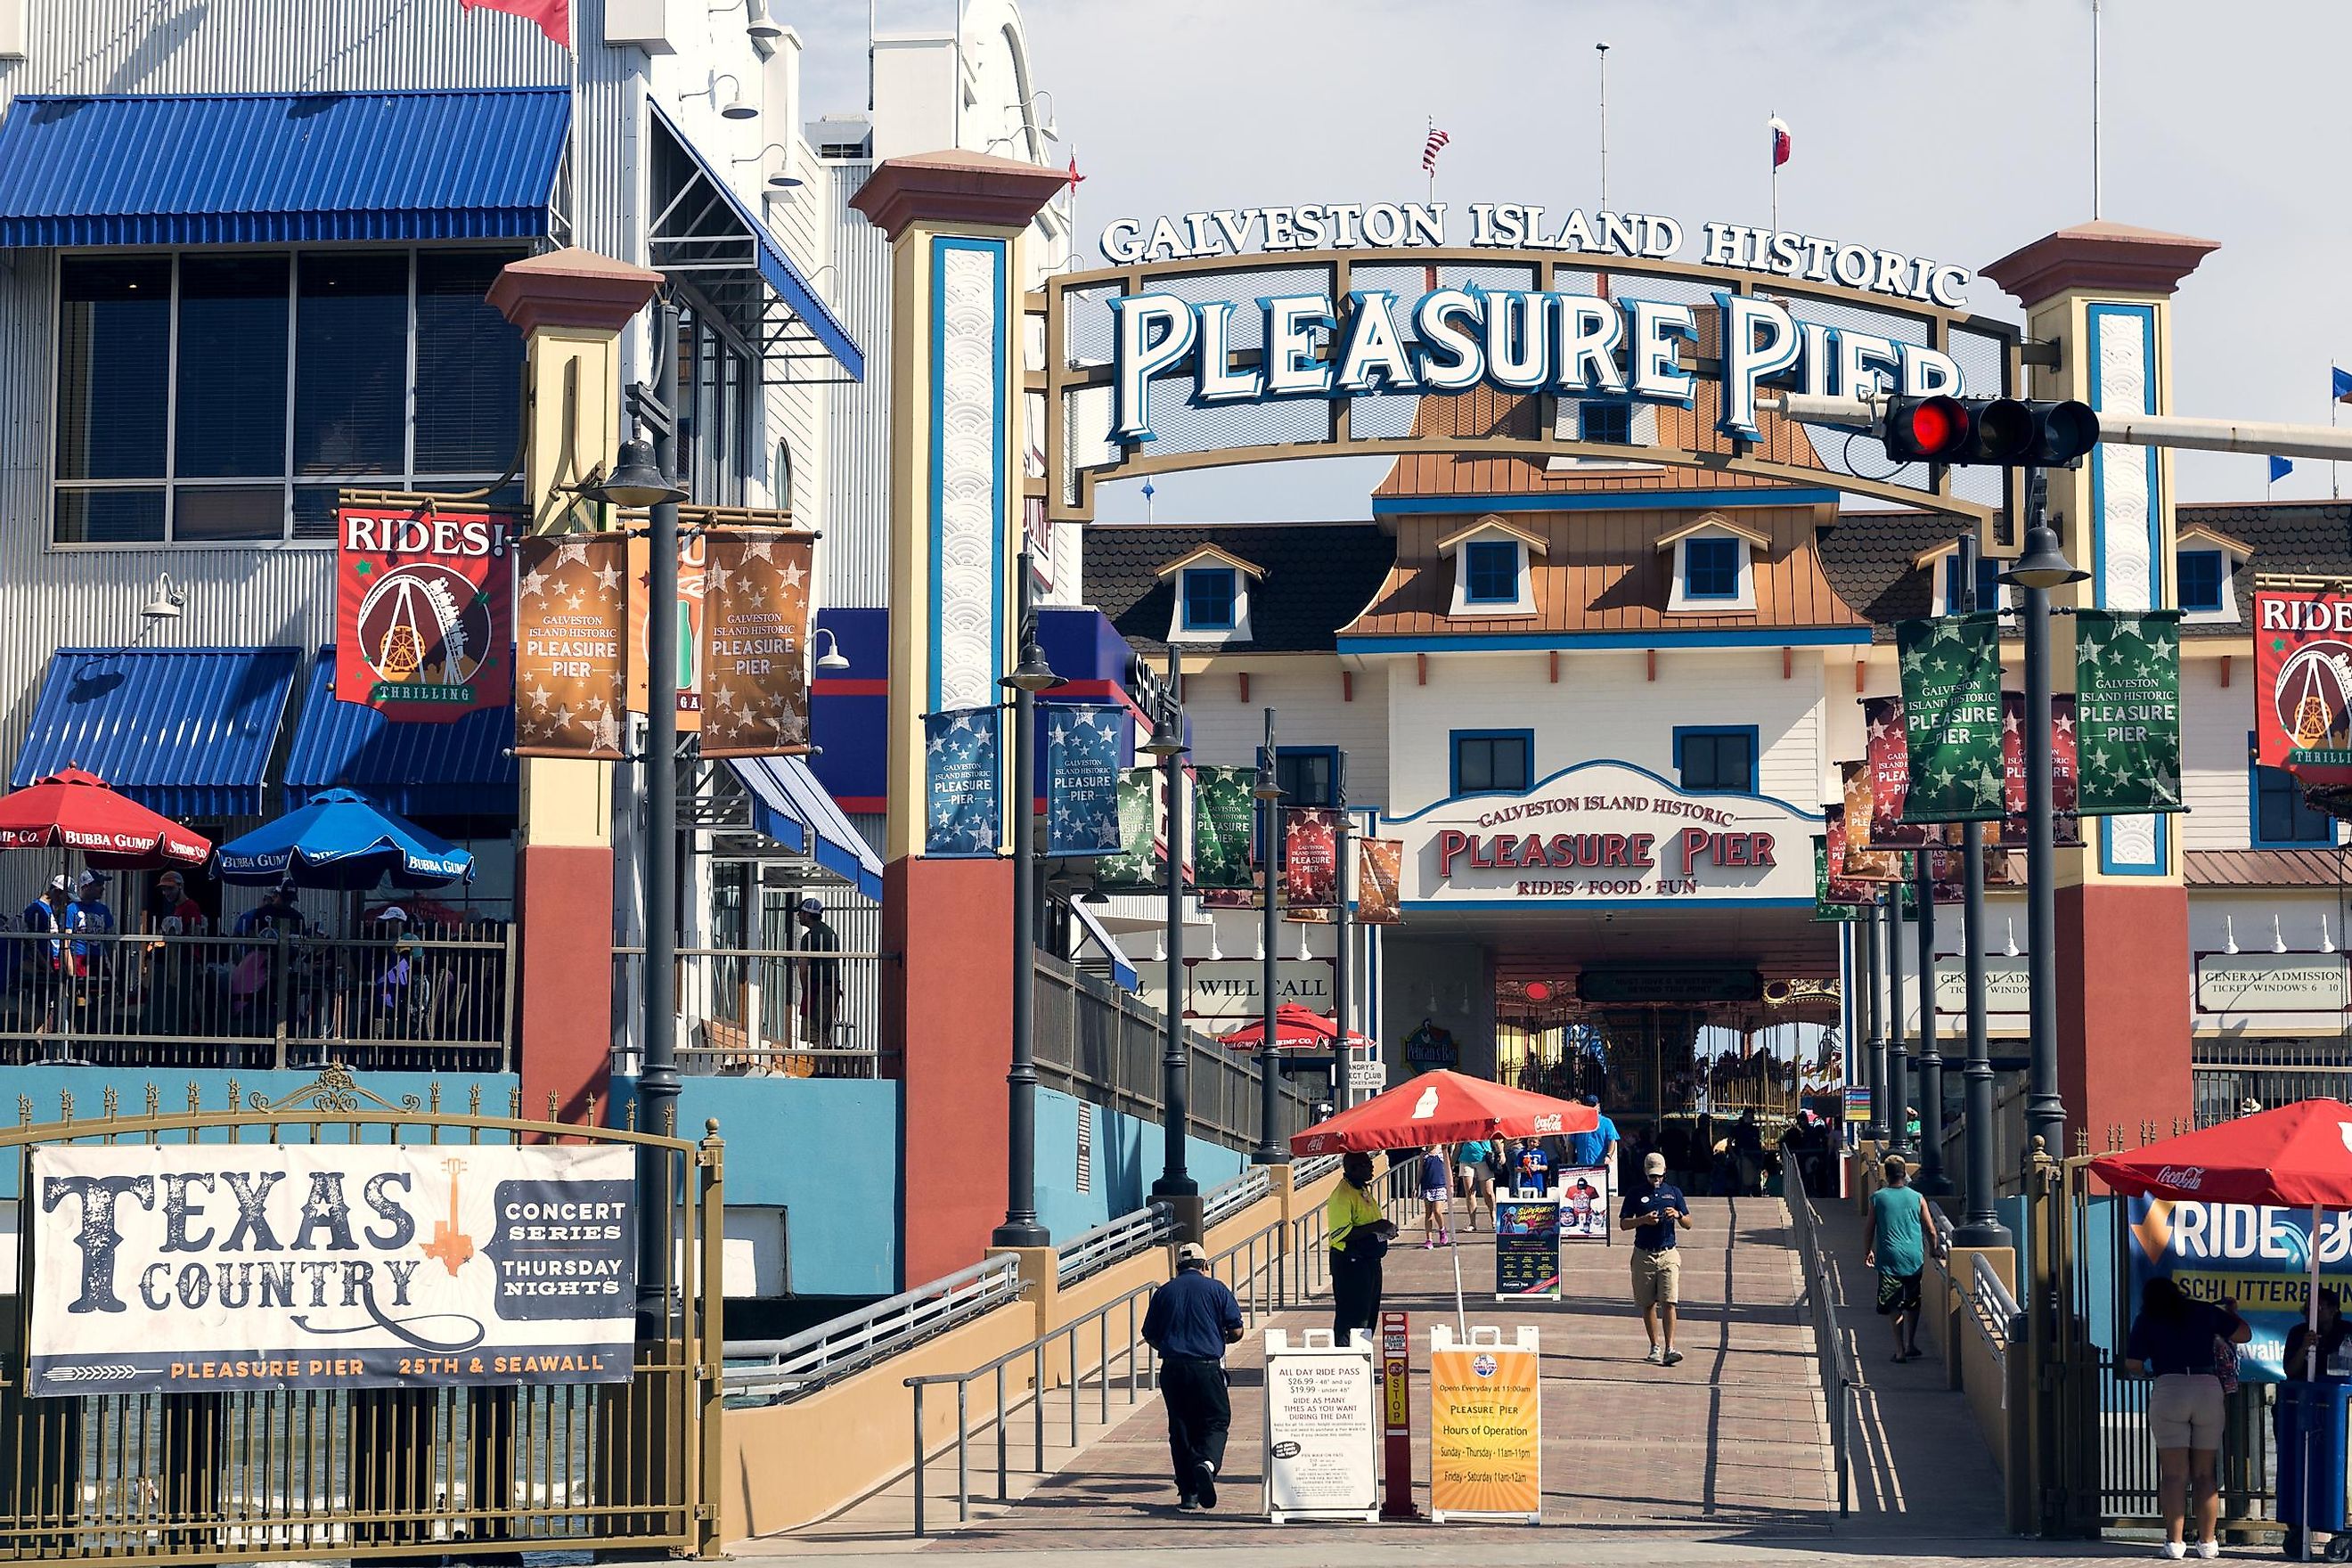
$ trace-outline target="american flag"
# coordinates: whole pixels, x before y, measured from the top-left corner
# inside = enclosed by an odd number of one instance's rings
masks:
[[[1449,133],[1432,126],[1425,142],[1422,162],[1424,173],[1433,175],[1439,153],[1450,142]]]

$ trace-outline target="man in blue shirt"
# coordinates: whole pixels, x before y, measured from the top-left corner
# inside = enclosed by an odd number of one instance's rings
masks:
[[[1597,1126],[1593,1131],[1569,1134],[1569,1163],[1575,1167],[1603,1167],[1612,1181],[1616,1176],[1614,1166],[1620,1137],[1616,1124],[1604,1113],[1599,1113]],[[1581,1102],[1597,1110],[1601,1101],[1597,1094],[1586,1094]]]
[[[1678,1232],[1691,1224],[1687,1201],[1682,1190],[1667,1182],[1664,1155],[1654,1152],[1644,1157],[1643,1186],[1627,1192],[1620,1210],[1620,1228],[1634,1232],[1632,1263],[1633,1295],[1649,1340],[1647,1363],[1672,1368],[1684,1358],[1675,1347],[1679,1273]]]
[[[1243,1318],[1234,1291],[1210,1275],[1204,1248],[1190,1241],[1178,1247],[1175,1277],[1152,1295],[1140,1334],[1160,1355],[1160,1383],[1169,1421],[1170,1446],[1181,1511],[1215,1507],[1215,1477],[1223,1460],[1232,1418],[1223,1360],[1225,1347],[1243,1337]]]

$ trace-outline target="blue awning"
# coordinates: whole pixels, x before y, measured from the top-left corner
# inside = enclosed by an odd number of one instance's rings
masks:
[[[318,791],[339,786],[357,790],[396,814],[408,816],[512,816],[519,810],[517,763],[509,752],[515,737],[512,706],[480,710],[449,723],[393,722],[370,707],[338,700],[334,694],[334,648],[326,647],[314,663],[284,773],[289,796],[305,799]]]
[[[1069,906],[1081,930],[1098,945],[1108,963],[1112,978],[1115,984],[1130,992],[1139,992],[1139,981],[1135,970],[1090,907],[1082,902],[1074,902]]]
[[[878,857],[811,773],[803,758],[795,756],[730,759],[729,763],[752,797],[754,829],[794,850],[809,854],[817,864],[853,883],[860,893],[877,901],[883,897],[882,867]]]
[[[569,128],[569,92],[561,87],[469,90],[299,94],[29,96],[16,98],[0,124],[0,247],[102,247],[534,237],[547,233],[549,202]]]
[[[811,347],[837,363],[851,380],[863,380],[863,353],[761,219],[658,103],[647,100],[660,145],[652,171],[653,221],[647,226],[652,265],[691,284],[756,332],[767,358],[812,358]]]
[[[201,647],[195,648],[58,649],[53,657],[10,781],[18,789],[68,765],[88,769],[143,806],[178,819],[264,816],[267,768],[299,662],[298,649],[282,647]]]

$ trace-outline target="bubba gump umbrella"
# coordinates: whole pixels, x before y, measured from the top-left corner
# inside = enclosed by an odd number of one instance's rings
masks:
[[[1499,1137],[1528,1138],[1597,1130],[1598,1108],[1442,1069],[1422,1074],[1292,1136],[1291,1152],[1299,1155],[1431,1146]],[[1466,1320],[1458,1249],[1452,1247],[1458,1320],[1466,1339]]]
[[[1283,1003],[1276,1011],[1276,1047],[1282,1050],[1315,1050],[1333,1047],[1337,1036],[1336,1021],[1297,1003]],[[1261,1017],[1220,1037],[1221,1043],[1230,1049],[1257,1049],[1264,1039],[1264,1022]],[[1360,1034],[1350,1030],[1347,1045],[1367,1049],[1375,1043]]]
[[[119,794],[91,773],[69,767],[0,798],[0,849],[53,847],[79,851],[90,865],[120,868],[143,868],[172,865],[201,868],[212,855],[210,840]]]
[[[2325,1211],[2352,1209],[2352,1106],[2333,1099],[2313,1099],[2240,1118],[2133,1151],[2103,1155],[2092,1161],[2090,1170],[2119,1194],[2164,1199],[2306,1209],[2309,1213],[2305,1377],[2315,1381],[2319,1349],[2318,1315],[2322,1215]],[[2311,1465],[2302,1467],[2307,1489]],[[2310,1531],[2305,1531],[2305,1555],[2309,1554]]]
[[[373,889],[387,879],[398,889],[417,889],[472,881],[475,872],[473,855],[379,807],[355,791],[339,787],[320,791],[303,806],[220,847],[220,876],[229,883],[267,886],[289,879],[299,886],[359,891]]]

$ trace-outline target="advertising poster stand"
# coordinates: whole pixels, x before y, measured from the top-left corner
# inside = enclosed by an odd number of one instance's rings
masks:
[[[1560,1234],[1563,1244],[1597,1242],[1614,1247],[1614,1205],[1611,1173],[1605,1165],[1571,1166],[1558,1171],[1554,1192],[1561,1205]]]
[[[1518,1325],[1508,1342],[1500,1327],[1473,1326],[1465,1342],[1440,1323],[1431,1328],[1431,1385],[1432,1515],[1440,1523],[1455,1521],[1541,1523],[1539,1366],[1538,1332],[1533,1325]]]
[[[1556,1198],[1496,1198],[1494,1206],[1495,1297],[1498,1300],[1558,1300],[1561,1299],[1561,1205]]]
[[[1285,1330],[1267,1330],[1265,1336],[1264,1514],[1271,1522],[1334,1520],[1377,1522],[1380,1517],[1375,1344],[1360,1329],[1345,1346],[1335,1342],[1331,1330],[1307,1330],[1295,1345]]]

